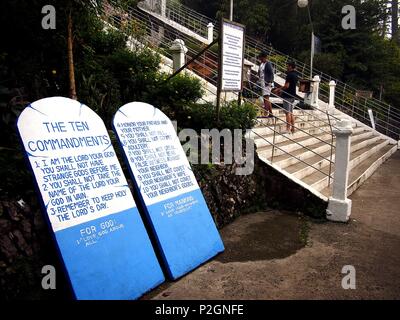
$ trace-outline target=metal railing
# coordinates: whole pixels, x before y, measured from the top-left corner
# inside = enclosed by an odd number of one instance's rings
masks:
[[[289,124],[278,116],[274,116],[272,125],[268,124],[264,127],[272,133],[272,141],[259,133],[252,129],[254,135],[265,141],[272,148],[269,162],[273,165],[275,156],[277,150],[291,157],[327,177],[327,188],[331,184],[332,178],[333,153],[335,148],[332,130],[335,121],[339,119],[316,107],[312,111],[300,109],[295,105],[295,110],[301,110],[301,114],[297,118],[308,122],[311,128],[317,129],[323,135],[328,135],[329,139],[322,139],[319,135],[311,133],[296,125],[293,127],[297,132],[301,132],[304,136],[312,138],[328,147],[329,157],[324,156],[290,135],[282,133],[276,126],[288,126]],[[141,30],[146,36],[148,42],[143,44],[151,44],[155,34],[159,36],[157,40],[161,53],[167,57],[171,57],[168,49],[172,41],[178,38],[183,38],[189,49],[188,54],[193,56],[198,52],[189,45],[197,42],[189,37],[172,28],[168,28],[160,21],[149,16],[142,11],[135,8],[130,8],[127,13],[130,20],[136,21]],[[203,78],[212,84],[216,84],[216,80],[218,61],[217,55],[210,51],[203,59],[196,62],[205,72],[202,73],[194,68],[191,70],[197,73]],[[289,142],[294,144],[321,159],[327,166],[329,164],[328,173],[317,167],[313,163],[309,163],[292,152],[288,151],[281,147],[282,141]],[[122,22],[121,15],[109,14],[104,10],[99,10],[99,14],[106,15],[109,23],[115,27],[120,27]],[[250,81],[251,87],[246,89],[254,96],[258,96],[258,93],[253,88],[259,88],[258,83]],[[248,103],[252,105],[258,110],[263,110],[265,109],[250,99],[242,98]],[[281,106],[275,103],[271,102],[272,105],[279,110],[284,110]],[[262,120],[256,119],[258,125],[266,125]],[[203,88],[211,94],[216,95],[209,88]],[[162,27],[164,32],[160,33],[154,32]],[[281,137],[279,143],[276,143],[277,137]],[[316,121],[321,125],[315,125],[312,121]],[[326,118],[318,116],[323,114],[326,115]],[[301,118],[305,116],[309,118]],[[322,128],[330,128],[327,130]]]
[[[165,18],[175,22],[184,27],[207,39],[208,32],[207,30],[207,26],[209,22],[208,18],[192,10],[187,10],[188,8],[177,1],[172,0],[168,0],[166,3],[165,14]],[[153,12],[161,16],[162,15],[161,6],[161,0],[155,0],[151,1],[143,1],[138,3],[138,7],[145,10]]]
[[[377,119],[376,130],[397,140],[400,140],[400,111],[386,103],[373,98],[365,98],[357,97],[357,89],[314,68],[312,74],[320,76],[322,85],[327,84],[333,79],[336,83],[336,92],[337,108],[348,115],[356,114],[358,120],[371,127],[368,109],[372,110]],[[218,22],[203,15],[173,0],[167,0],[167,8],[171,14],[173,11],[173,16],[172,20],[182,25],[205,38],[206,38],[207,26],[211,21],[215,26],[213,35],[218,36]],[[275,64],[278,71],[283,75],[286,73],[286,62],[290,60],[295,61],[298,67],[297,70],[301,77],[308,78],[311,72],[309,65],[291,57],[265,44],[250,37],[246,37],[246,58],[256,64],[258,53],[262,50],[267,51]],[[197,20],[197,24],[192,21]]]
[[[129,21],[134,24],[140,29],[131,34],[127,34],[137,38],[137,32],[141,38],[140,41],[144,42],[151,47],[158,50],[163,55],[171,59],[172,59],[169,48],[173,40],[178,39],[183,39],[188,50],[187,55],[189,59],[197,54],[197,53],[202,47],[196,40],[182,32],[179,31],[174,28],[164,24],[163,22],[155,18],[136,8],[129,7],[131,8],[123,14],[128,14]],[[206,78],[205,72],[207,72],[209,82],[216,86],[218,65],[217,57],[213,52],[208,52],[203,58],[203,62],[195,61],[190,65],[190,69],[201,77]],[[122,23],[121,13],[120,15],[108,15],[103,18],[111,24],[116,28],[120,28]],[[100,14],[106,15],[105,10],[100,10]]]

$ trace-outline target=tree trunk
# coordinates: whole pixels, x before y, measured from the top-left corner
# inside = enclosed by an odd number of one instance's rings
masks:
[[[386,14],[384,16],[381,31],[380,29],[381,34],[381,38],[385,39],[385,38],[387,34],[388,18],[388,12],[386,12]]]
[[[77,100],[74,69],[73,52],[73,44],[72,15],[71,10],[69,11],[68,20],[68,27],[67,25],[68,33],[67,43],[68,47],[68,57],[69,77],[69,95],[71,99]]]
[[[392,38],[396,43],[400,44],[399,30],[398,27],[398,21],[399,15],[398,17],[399,9],[399,1],[397,0],[392,0]]]

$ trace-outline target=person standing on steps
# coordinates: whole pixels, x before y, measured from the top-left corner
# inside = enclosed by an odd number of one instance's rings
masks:
[[[287,72],[285,84],[284,86],[274,90],[274,93],[281,96],[283,100],[283,108],[286,116],[287,130],[288,131],[284,133],[290,133],[288,132],[295,133],[295,126],[294,128],[295,122],[293,112],[294,105],[296,94],[296,88],[298,80],[298,75],[296,70],[296,66],[295,62],[289,62],[287,65]]]
[[[267,118],[273,118],[272,106],[269,100],[271,93],[274,80],[274,75],[273,68],[271,63],[268,59],[268,53],[262,50],[258,57],[261,62],[259,69],[259,76],[262,93],[263,99],[264,108],[267,113]]]

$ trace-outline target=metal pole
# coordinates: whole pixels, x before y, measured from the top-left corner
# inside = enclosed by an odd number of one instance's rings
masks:
[[[388,130],[389,123],[390,119],[390,115],[391,107],[389,104],[387,119],[386,124],[387,122],[386,129],[386,133],[387,137],[389,135]]]
[[[314,36],[314,32],[312,32],[311,35],[311,54],[310,71],[310,79],[313,79],[313,65],[314,57],[315,47]]]
[[[310,5],[307,5],[308,14],[311,27],[312,31],[311,36],[311,58],[310,69],[311,67],[310,74],[310,78],[312,81],[313,77],[313,64],[315,48],[314,33],[314,29],[312,20],[310,10]]]
[[[230,21],[233,21],[233,0],[230,0]]]
[[[276,119],[278,118],[274,117],[274,131],[273,138],[272,151],[271,160],[271,164],[273,164],[274,158],[275,145],[276,137]]]
[[[240,107],[241,106],[242,98],[242,92],[239,92],[238,95],[238,106]]]

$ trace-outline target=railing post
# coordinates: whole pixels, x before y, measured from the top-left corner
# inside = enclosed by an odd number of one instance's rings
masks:
[[[313,84],[312,101],[312,106],[314,106],[318,107],[319,94],[320,78],[317,74],[313,79]]]
[[[214,36],[214,25],[211,23],[210,22],[207,26],[208,44],[209,44],[213,42]]]
[[[183,40],[179,39],[175,39],[177,40],[174,40],[170,48],[173,60],[173,68],[174,72],[181,68],[181,67],[185,65],[186,55],[186,54],[188,50]]]
[[[167,0],[161,0],[161,15],[162,17],[166,17],[166,4]]]
[[[334,112],[335,108],[335,96],[336,82],[332,80],[329,83],[330,90],[329,97],[329,112],[332,113]]]
[[[389,105],[387,117],[386,122],[386,133],[387,137],[389,135],[388,132],[389,129],[388,129],[390,118],[391,120],[390,116],[391,106]]]
[[[341,222],[347,222],[351,214],[351,209],[352,201],[347,198],[347,191],[349,172],[350,149],[351,145],[351,136],[353,132],[351,120],[344,119],[337,122],[336,127],[332,130],[336,137],[336,146],[335,165],[333,187],[333,193],[329,200],[327,211],[327,219],[332,221]]]

